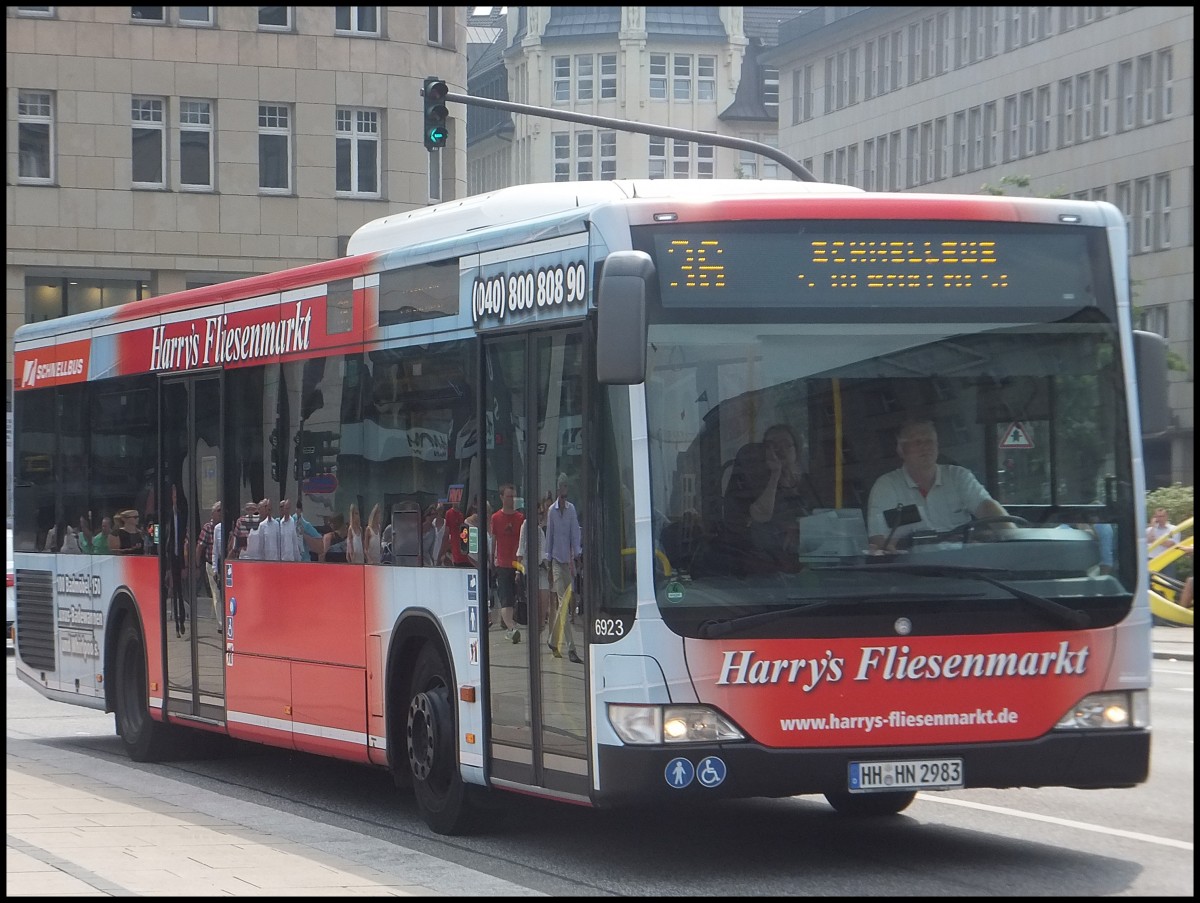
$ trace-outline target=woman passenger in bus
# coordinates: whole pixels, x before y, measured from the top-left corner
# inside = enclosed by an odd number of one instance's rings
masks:
[[[361,564],[365,561],[364,539],[363,528],[358,507],[355,503],[351,503],[349,510],[349,516],[345,531],[346,554],[347,562]]]
[[[795,431],[788,424],[778,423],[766,428],[762,443],[745,446],[736,457],[727,492],[728,517],[735,535],[742,530],[747,541],[745,551],[770,569],[795,570],[799,568],[798,518],[807,515],[818,501],[808,485],[800,464],[803,447]]]
[[[141,554],[143,550],[143,536],[138,523],[139,513],[134,509],[126,509],[116,514],[115,518],[117,543],[115,549],[110,539],[110,550],[122,554]]]
[[[370,564],[380,564],[382,560],[382,506],[377,502],[372,509],[364,533],[363,542],[365,563]]]

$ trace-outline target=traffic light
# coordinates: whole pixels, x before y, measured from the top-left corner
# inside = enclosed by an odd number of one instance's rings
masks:
[[[430,150],[439,149],[445,147],[448,137],[448,109],[445,103],[445,99],[448,93],[448,87],[444,81],[436,77],[425,77],[423,93],[424,101],[424,146]]]

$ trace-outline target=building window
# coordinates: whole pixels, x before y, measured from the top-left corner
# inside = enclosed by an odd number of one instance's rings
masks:
[[[592,181],[594,177],[594,133],[581,131],[575,134],[575,172],[577,181]]]
[[[590,101],[594,99],[594,62],[592,54],[582,54],[575,57],[576,73],[575,72],[576,100],[585,101]]]
[[[194,190],[213,190],[213,121],[211,100],[181,99],[179,113],[179,140],[180,188]]]
[[[194,7],[180,6],[178,10],[178,23],[183,26],[200,27],[209,27],[214,26],[213,7]]]
[[[1036,117],[1037,126],[1036,143],[1034,150],[1038,153],[1047,153],[1050,149],[1051,119],[1051,89],[1049,85],[1044,85],[1037,88],[1036,99],[1037,108]]]
[[[948,131],[948,125],[946,117],[939,117],[935,122],[935,139],[937,156],[935,177],[939,180],[948,178],[948,162],[950,154]]]
[[[1133,60],[1126,60],[1118,63],[1117,89],[1120,100],[1120,107],[1118,125],[1118,130],[1122,132],[1135,128],[1136,96],[1133,74]]]
[[[149,188],[165,188],[165,101],[160,98],[134,97],[131,102],[132,140],[132,183],[134,187]]]
[[[439,45],[443,43],[442,7],[427,7],[427,22],[428,32],[427,39],[430,44]]]
[[[1070,146],[1075,143],[1075,132],[1073,79],[1068,78],[1059,81],[1059,130],[1058,147],[1062,148]]]
[[[715,147],[710,144],[698,143],[693,146],[696,164],[696,179],[713,179],[715,175]]]
[[[1153,79],[1153,71],[1152,58],[1149,53],[1138,58],[1137,63],[1137,89],[1140,100],[1140,125],[1149,125],[1155,121],[1154,101],[1155,97],[1155,87]]]
[[[131,19],[138,22],[155,23],[166,23],[166,7],[143,7],[131,7]]]
[[[878,40],[878,62],[876,68],[877,76],[876,95],[886,94],[890,89],[890,78],[892,69],[891,52],[891,34],[882,34]]]
[[[1021,144],[1018,99],[1016,95],[1010,95],[1004,99],[1004,131],[1005,137],[1003,147],[1003,162],[1012,162],[1020,157]]]
[[[378,110],[338,108],[335,115],[336,192],[341,193],[378,197],[380,193],[379,178],[380,135]]]
[[[571,61],[570,57],[552,57],[553,82],[552,80],[553,98],[554,103],[565,103],[570,101]]]
[[[565,182],[570,181],[571,171],[571,137],[569,132],[558,132],[553,135],[554,182]]]
[[[17,17],[44,18],[53,18],[55,15],[55,7],[51,6],[17,6],[15,9]]]
[[[953,138],[954,146],[953,175],[961,175],[967,172],[967,129],[966,112],[959,111],[954,114],[953,123]]]
[[[19,154],[18,181],[25,184],[50,184],[54,176],[53,164],[54,154],[53,104],[51,92],[20,91],[18,95],[18,134]]]
[[[649,141],[648,164],[648,178],[653,179],[666,179],[666,139],[662,137],[650,136]]]
[[[1095,115],[1095,108],[1092,77],[1091,73],[1082,73],[1076,77],[1076,98],[1079,108],[1079,141],[1088,141],[1092,139],[1094,133]]]
[[[378,7],[335,7],[335,33],[356,36],[378,37],[380,33],[379,28]]]
[[[976,171],[984,166],[984,133],[983,112],[982,107],[977,106],[968,110],[970,141],[968,152],[968,171]]]
[[[554,178],[556,182],[576,181],[611,180],[616,178],[616,131],[595,132],[582,130],[574,132],[574,144],[572,148],[572,133],[560,132],[553,133]],[[598,138],[599,158],[596,154]]]
[[[807,64],[802,69],[802,90],[798,92],[800,99],[800,121],[810,121],[813,117],[813,64]]]
[[[291,132],[290,127],[290,111],[287,106],[276,104],[260,104],[258,118],[259,160],[259,188],[266,193],[289,193],[291,188],[290,177],[291,162],[290,157]]]
[[[600,143],[600,180],[615,180],[617,176],[617,135],[615,131],[603,131],[599,133]]]
[[[292,7],[282,6],[280,7],[258,7],[258,27],[263,30],[279,30],[290,31],[292,27],[291,18]]]
[[[685,54],[675,54],[673,60],[673,99],[677,101],[690,101],[692,94],[692,56]]]
[[[1151,196],[1151,179],[1143,178],[1135,181],[1134,189],[1135,207],[1135,239],[1134,244],[1140,254],[1154,250],[1153,228],[1154,214]]]
[[[716,56],[700,55],[697,59],[697,75],[696,96],[699,101],[714,101],[716,97]],[[772,113],[778,109],[778,70],[764,70],[763,97],[763,102]]]
[[[999,131],[997,125],[997,104],[993,101],[983,105],[983,149],[982,166],[991,167],[999,164],[999,157],[997,144],[999,136]]]
[[[1109,69],[1105,67],[1094,71],[1094,85],[1097,113],[1097,137],[1107,137],[1111,132],[1112,125],[1111,120],[1112,114],[1109,75]]]
[[[600,100],[617,99],[617,54],[601,54],[599,58],[600,62]]]
[[[129,278],[114,278],[98,279],[85,276],[63,275],[45,276],[30,275],[25,278],[26,322],[40,322],[74,314],[118,306],[132,301],[150,297],[148,275],[135,276],[130,274]]]
[[[1158,249],[1169,249],[1172,243],[1170,215],[1171,211],[1171,178],[1169,172],[1155,176],[1155,207],[1158,221],[1157,225]]]
[[[1173,54],[1170,48],[1158,52],[1158,78],[1160,94],[1160,116],[1164,119],[1170,118],[1173,114]]]
[[[649,98],[656,100],[667,100],[667,70],[668,58],[666,54],[651,54],[649,61]]]

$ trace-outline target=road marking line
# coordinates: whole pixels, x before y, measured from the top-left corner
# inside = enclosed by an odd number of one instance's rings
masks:
[[[924,801],[953,805],[1043,822],[1103,834],[1167,846],[1189,851],[1194,851],[1194,843],[1106,827],[985,804],[962,800],[942,797],[934,794],[918,793],[918,798]]]

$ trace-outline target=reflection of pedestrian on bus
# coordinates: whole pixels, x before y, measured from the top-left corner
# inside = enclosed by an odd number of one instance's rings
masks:
[[[582,556],[581,529],[576,508],[568,499],[568,479],[565,473],[559,475],[557,483],[557,497],[547,513],[546,540],[543,558],[550,564],[552,589],[555,596],[555,610],[550,619],[550,636],[548,644],[554,657],[561,657],[562,638],[566,638],[570,662],[582,663],[575,646],[568,608],[572,602],[569,597],[576,575],[576,561]]]
[[[506,636],[514,645],[520,642],[521,636],[514,619],[516,587],[516,563],[522,528],[525,518],[524,514],[515,508],[515,488],[512,483],[504,483],[498,488],[502,507],[491,516],[490,523],[492,562],[496,578],[497,605],[502,628],[506,628]]]
[[[210,518],[201,526],[195,550],[195,561],[204,568],[214,605],[214,613],[219,620],[220,616],[217,612],[218,588],[219,574],[214,568],[213,552],[217,528],[221,520],[222,510],[221,501],[213,502],[210,512]]]
[[[185,503],[176,483],[171,483],[169,491],[169,509],[163,527],[165,534],[163,538],[168,566],[167,573],[168,589],[172,602],[176,633],[177,637],[185,636],[187,627],[187,616],[183,592],[183,574],[189,558],[187,546],[187,512]]]

